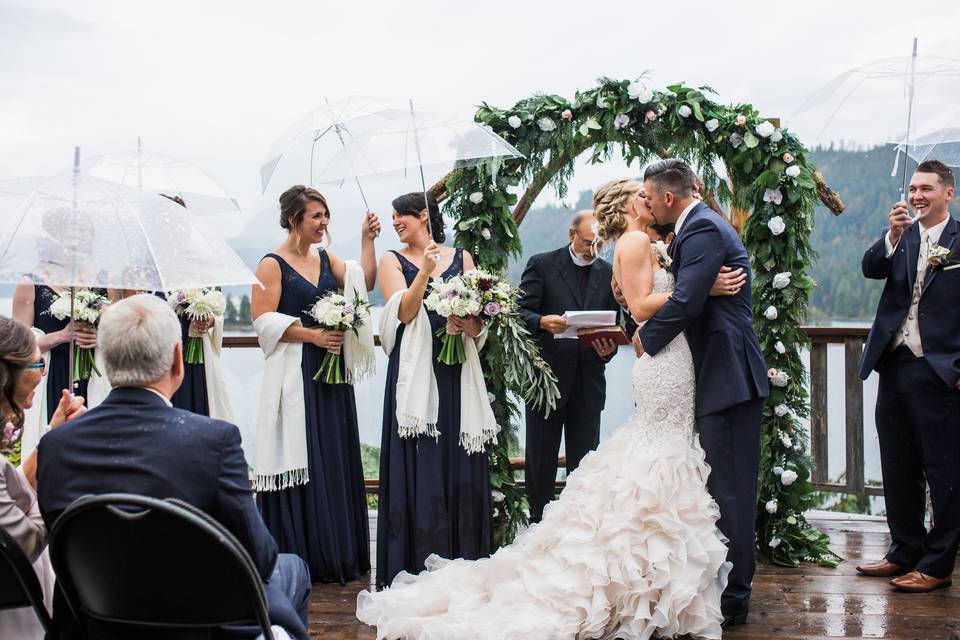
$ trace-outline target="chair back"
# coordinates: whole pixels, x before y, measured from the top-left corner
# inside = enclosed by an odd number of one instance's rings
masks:
[[[59,586],[75,617],[82,622],[86,616],[103,622],[159,628],[208,628],[241,624],[259,624],[266,640],[272,640],[264,587],[253,561],[232,534],[213,518],[183,501],[124,494],[106,494],[79,498],[58,517],[51,532],[50,551]]]
[[[42,588],[32,565],[17,542],[4,530],[0,528],[0,610],[27,607],[33,608],[44,630],[49,632],[51,625],[51,620],[44,603]]]

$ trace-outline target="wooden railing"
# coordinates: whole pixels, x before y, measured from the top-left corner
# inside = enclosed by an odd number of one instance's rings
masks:
[[[866,486],[865,479],[864,456],[863,384],[858,375],[858,364],[868,330],[864,328],[824,327],[804,327],[803,329],[811,339],[809,392],[811,413],[810,424],[811,453],[813,462],[811,483],[818,489],[831,492],[852,494],[858,497],[884,495],[882,486]],[[842,344],[844,352],[845,444],[846,468],[844,484],[832,482],[828,476],[829,446],[828,398],[830,386],[827,358],[829,344]],[[259,346],[255,336],[224,337],[224,348],[255,348]],[[366,479],[367,493],[377,493],[378,479]],[[524,458],[511,458],[511,466],[516,470],[523,470]],[[557,488],[564,486],[561,480]],[[834,381],[833,385],[836,390],[838,386]],[[561,458],[561,468],[565,461]]]

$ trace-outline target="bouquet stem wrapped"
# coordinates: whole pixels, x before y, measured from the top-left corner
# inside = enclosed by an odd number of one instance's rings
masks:
[[[186,317],[192,322],[184,348],[184,359],[187,364],[204,364],[202,334],[193,329],[192,323],[196,321],[206,321],[213,317],[222,316],[226,308],[226,301],[221,291],[215,288],[202,288],[170,291],[167,295],[167,301],[179,317]]]
[[[74,290],[72,305],[70,294],[65,292],[56,296],[52,303],[48,313],[58,320],[70,320],[88,325],[95,328],[99,321],[100,313],[109,303],[107,298],[93,291],[85,289]],[[79,347],[75,345],[73,367],[74,374],[73,381],[84,381],[89,379],[92,373],[102,378],[102,373],[96,365],[93,349]]]

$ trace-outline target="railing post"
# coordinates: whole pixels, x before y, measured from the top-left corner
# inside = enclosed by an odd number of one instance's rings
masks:
[[[859,375],[859,362],[863,347],[863,340],[858,337],[844,337],[845,372],[846,455],[846,477],[848,490],[862,502],[865,498],[864,438],[863,417],[863,387]]]
[[[827,406],[828,389],[827,342],[812,341],[811,345],[810,358],[810,400],[811,452],[813,460],[812,482],[829,482],[829,474],[828,404]]]

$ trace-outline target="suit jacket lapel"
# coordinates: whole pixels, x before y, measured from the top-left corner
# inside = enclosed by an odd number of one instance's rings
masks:
[[[917,276],[917,266],[919,257],[920,243],[919,227],[913,224],[910,229],[903,235],[901,241],[906,243],[905,248],[909,288],[909,295],[912,296]]]
[[[670,268],[671,272],[676,276],[678,268],[678,262],[675,258],[674,253],[680,239],[694,218],[699,212],[707,207],[706,203],[700,202],[690,211],[685,219],[679,233],[675,237],[673,241],[668,247],[668,255],[672,261]]]
[[[956,240],[958,222],[950,217],[937,244],[945,249],[952,250]],[[923,287],[921,291],[921,297],[928,288],[937,275],[942,271],[942,267],[933,268],[928,266],[927,273],[924,280]]]
[[[583,308],[584,300],[580,290],[579,282],[575,271],[576,267],[573,263],[572,259],[569,254],[569,248],[564,248],[558,255],[559,270],[561,277],[570,290],[572,295],[582,309]]]
[[[591,268],[587,286],[586,294],[583,301],[584,309],[600,309],[605,307],[603,305],[596,303],[597,294],[605,284],[609,287],[609,282],[604,283],[604,275],[598,264],[601,258],[598,258]]]

